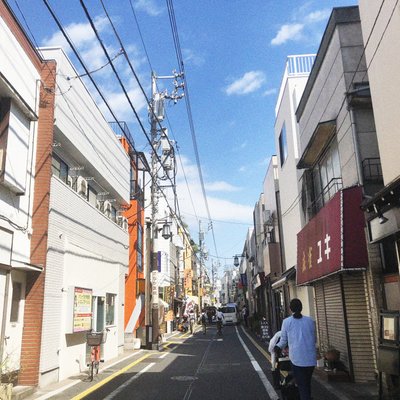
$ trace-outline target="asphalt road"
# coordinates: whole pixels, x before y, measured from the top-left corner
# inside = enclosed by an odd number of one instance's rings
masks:
[[[85,382],[84,377],[77,377],[78,383],[58,393],[53,393],[49,398],[57,400],[75,399],[97,400],[101,399],[114,400],[130,399],[139,400],[230,400],[279,399],[279,395],[271,385],[270,365],[263,350],[246,333],[241,327],[231,326],[224,326],[222,336],[217,336],[215,325],[211,325],[204,336],[199,325],[193,335],[180,333],[170,338],[161,351],[142,351],[134,360],[129,359],[103,371],[91,382]]]
[[[266,344],[241,327],[231,326],[224,327],[222,337],[216,336],[216,326],[209,327],[205,336],[197,325],[195,335],[176,333],[164,345],[161,351],[140,350],[127,352],[116,360],[106,365],[94,379],[92,383],[88,381],[86,371],[59,384],[37,391],[26,400],[70,400],[93,399],[176,400],[207,400],[211,399],[226,400],[236,399],[241,400],[249,399],[254,400],[282,399],[281,390],[273,390],[269,358],[266,348]],[[314,375],[312,386],[312,395],[315,400],[367,400],[377,399],[372,386],[323,382]]]

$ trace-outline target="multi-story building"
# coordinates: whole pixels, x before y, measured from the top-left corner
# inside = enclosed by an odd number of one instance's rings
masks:
[[[365,45],[365,58],[368,71],[368,77],[374,114],[381,166],[378,162],[373,172],[378,178],[382,172],[385,187],[365,200],[363,209],[367,211],[367,238],[372,243],[378,243],[377,261],[381,258],[381,263],[377,262],[376,268],[371,271],[371,279],[377,293],[377,310],[381,310],[380,316],[376,312],[375,335],[379,344],[378,353],[378,370],[384,373],[386,385],[393,396],[399,393],[398,377],[400,373],[398,338],[399,331],[392,327],[399,326],[400,302],[400,281],[399,277],[400,265],[400,166],[398,158],[400,151],[400,142],[397,138],[397,131],[400,121],[397,91],[400,86],[400,77],[398,73],[400,65],[400,58],[397,49],[400,38],[400,22],[399,7],[396,1],[375,2],[359,0],[362,31]]]
[[[19,383],[36,385],[38,381],[42,312],[43,306],[46,248],[43,235],[46,231],[41,227],[47,224],[49,185],[43,185],[40,178],[44,174],[50,174],[51,158],[43,154],[41,146],[42,138],[51,138],[53,130],[55,62],[51,61],[44,61],[29,40],[11,10],[5,2],[0,2],[0,199],[0,330],[0,363],[10,371],[17,371]],[[51,151],[52,145],[51,140],[47,145]]]
[[[367,82],[368,77],[364,54],[364,48],[358,7],[334,8],[322,39],[317,55],[296,112],[296,116],[299,124],[300,156],[297,167],[304,170],[302,178],[301,203],[304,224],[297,238],[297,285],[311,285],[314,289],[319,348],[322,353],[333,347],[340,352],[340,362],[354,382],[375,381],[376,370],[372,315],[376,306],[374,292],[368,275],[375,261],[367,256],[375,251],[370,245],[367,249],[364,231],[364,216],[360,208],[364,196],[376,190],[376,183],[363,167],[379,156],[372,109]]]
[[[273,155],[266,173],[263,184],[264,201],[263,220],[263,235],[260,239],[262,242],[262,249],[263,263],[265,278],[265,285],[266,311],[265,315],[273,332],[280,330],[281,325],[284,315],[284,304],[282,286],[278,282],[283,282],[281,278],[282,274],[282,263],[281,258],[279,216],[278,208],[279,192],[278,167],[278,161],[277,156]],[[272,286],[277,281],[277,288],[273,291]]]
[[[124,122],[112,122],[110,125],[116,134],[129,157],[130,161],[130,202],[128,207],[117,216],[117,224],[128,229],[129,237],[129,268],[125,278],[124,324],[125,340],[126,347],[133,346],[133,338],[138,338],[142,339],[145,332],[145,294],[146,290],[144,266],[144,188],[145,172],[150,170],[144,153],[136,151],[133,138],[129,130],[128,125]]]
[[[37,204],[45,216],[37,225],[37,231],[32,234],[45,249],[43,260],[44,270],[43,323],[35,334],[40,350],[40,385],[62,380],[85,369],[89,348],[86,343],[86,330],[107,331],[107,339],[103,345],[102,357],[109,360],[122,351],[124,344],[124,321],[125,277],[128,273],[129,239],[126,222],[118,221],[130,204],[130,159],[114,132],[105,119],[66,55],[60,48],[49,48],[40,50],[46,59],[55,60],[56,66],[53,72],[54,84],[50,91],[55,94],[55,107],[51,133],[38,139],[37,176],[35,190],[35,203],[41,198],[48,199],[48,204]],[[32,342],[32,333],[25,338]]]
[[[315,59],[314,53],[305,55],[293,55],[287,57],[285,69],[275,109],[276,116],[275,125],[275,147],[277,151],[277,174],[279,178],[279,190],[270,193],[271,196],[276,196],[276,203],[280,213],[277,217],[279,228],[277,234],[281,250],[282,275],[280,279],[273,283],[274,295],[276,302],[276,306],[281,311],[277,315],[285,316],[290,312],[288,306],[290,298],[296,297],[302,300],[304,311],[309,315],[314,316],[313,298],[311,290],[306,287],[296,287],[297,248],[297,234],[302,226],[302,217],[300,195],[301,181],[301,172],[295,168],[300,156],[298,124],[296,120],[295,113]],[[281,321],[277,321],[279,327]]]

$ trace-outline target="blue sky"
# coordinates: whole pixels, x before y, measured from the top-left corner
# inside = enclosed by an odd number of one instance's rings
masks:
[[[262,184],[271,155],[275,154],[274,139],[274,110],[287,55],[316,53],[332,8],[358,4],[352,0],[175,0],[173,4],[189,92],[197,146],[213,230],[206,232],[205,239],[211,260],[220,262],[221,270],[232,265],[234,254],[241,253],[248,228],[252,225],[252,211],[262,189]],[[166,0],[102,0],[112,18],[142,85],[150,98],[151,68],[158,75],[169,75],[178,68]],[[202,220],[202,227],[207,231],[209,221],[201,190],[194,149],[185,102],[180,100],[177,105],[169,104],[167,110],[170,138],[176,141],[179,148],[178,177],[179,204],[183,220],[189,224],[192,238],[198,240],[198,219]],[[49,1],[91,71],[104,66],[106,61],[78,0],[58,1]],[[25,29],[22,13],[37,45],[65,45],[64,40],[42,0],[8,0]],[[148,152],[147,142],[109,67],[104,67],[92,75],[102,88],[118,119],[128,122],[138,150]],[[105,17],[100,0],[86,0],[85,3],[111,56],[118,55],[119,46]],[[115,62],[144,125],[149,128],[146,103],[123,57],[119,55]],[[143,46],[135,20],[136,16],[145,47]],[[66,50],[74,62],[73,53]],[[165,88],[173,88],[166,81]]]

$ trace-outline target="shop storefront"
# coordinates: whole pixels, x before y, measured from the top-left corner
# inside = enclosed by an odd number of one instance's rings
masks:
[[[348,374],[350,379],[359,382],[375,380],[375,354],[372,337],[371,320],[366,272],[368,260],[364,229],[364,217],[360,207],[362,199],[362,191],[360,187],[352,187],[337,192],[333,197],[308,223],[298,234],[297,277],[297,285],[310,285],[314,287],[319,350],[323,353],[333,348],[340,352],[340,365]]]

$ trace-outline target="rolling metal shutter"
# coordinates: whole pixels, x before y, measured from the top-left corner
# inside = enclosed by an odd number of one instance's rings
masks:
[[[317,315],[317,328],[321,354],[331,346],[340,351],[340,360],[352,375],[355,382],[375,381],[375,370],[376,360],[372,337],[372,326],[367,297],[367,288],[364,272],[354,272],[351,274],[335,275],[331,277],[314,283]]]
[[[340,351],[340,359],[349,371],[349,361],[348,357],[343,308],[342,295],[339,276],[335,276],[325,279],[319,281],[314,284],[316,297],[317,325],[321,355],[327,350],[332,347]]]
[[[376,360],[372,337],[372,324],[367,297],[368,292],[365,277],[365,273],[360,272],[350,275],[343,276],[343,288],[346,304],[347,321],[353,368],[354,382],[360,382],[375,381],[375,372]]]

